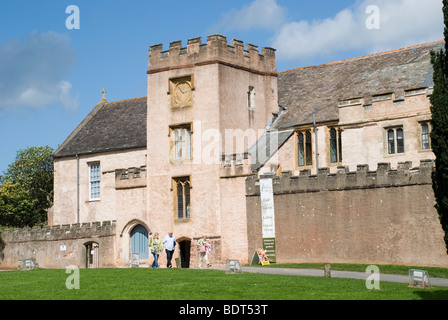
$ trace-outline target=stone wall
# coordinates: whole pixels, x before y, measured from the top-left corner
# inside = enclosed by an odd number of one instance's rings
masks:
[[[0,243],[3,242],[0,246],[0,269],[17,269],[19,262],[24,259],[34,259],[40,268],[66,268],[67,266],[74,265],[80,268],[85,268],[87,264],[87,249],[86,245],[93,242],[99,244],[99,267],[110,267],[114,266],[114,259],[115,233],[116,225],[115,221],[105,221],[88,223],[60,225],[52,226],[4,230],[0,235]]]
[[[448,266],[448,260],[443,239],[443,232],[434,206],[435,202],[431,182],[431,173],[433,169],[433,160],[421,161],[420,167],[412,168],[410,162],[400,163],[396,170],[392,170],[389,163],[379,163],[376,171],[369,171],[368,165],[359,165],[356,172],[349,172],[346,167],[339,167],[337,174],[329,174],[327,168],[320,169],[317,175],[311,175],[308,169],[301,172],[299,176],[292,176],[291,172],[283,172],[281,177],[273,176],[277,262],[328,262],[382,264],[397,264],[423,266]],[[249,177],[246,182],[249,256],[253,255],[254,249],[261,246],[261,217],[259,183],[258,177]]]

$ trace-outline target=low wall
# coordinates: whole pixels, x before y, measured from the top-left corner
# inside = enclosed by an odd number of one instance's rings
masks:
[[[448,266],[448,258],[443,240],[444,234],[434,207],[435,200],[432,188],[431,173],[433,169],[433,160],[424,160],[418,168],[410,168],[411,163],[400,163],[396,170],[392,170],[389,163],[379,163],[377,171],[370,172],[367,165],[359,165],[356,172],[348,172],[348,168],[340,167],[337,174],[329,174],[328,168],[320,169],[317,175],[311,175],[306,169],[298,176],[292,176],[290,172],[283,172],[281,177],[273,177],[277,262],[328,262],[382,264],[397,264],[421,266]],[[246,194],[247,204],[249,256],[253,255],[254,249],[262,246],[261,231],[261,211],[258,177],[249,177],[246,181]]]
[[[87,244],[94,242],[99,246],[98,255],[99,253],[99,267],[109,267],[114,266],[115,227],[115,221],[105,221],[88,223],[60,225],[52,226],[4,230],[0,235],[0,242],[4,243],[0,247],[0,269],[18,269],[18,262],[24,259],[34,259],[40,268],[64,268],[73,265],[84,269],[87,265]]]

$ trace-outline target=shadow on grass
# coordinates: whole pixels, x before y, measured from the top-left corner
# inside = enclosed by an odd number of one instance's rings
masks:
[[[423,300],[448,300],[448,291],[444,290],[439,290],[429,289],[425,291],[422,290],[414,291],[414,295],[415,294],[418,296]]]

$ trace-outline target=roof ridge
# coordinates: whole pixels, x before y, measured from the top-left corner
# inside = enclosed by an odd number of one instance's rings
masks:
[[[80,131],[81,131],[94,116],[97,112],[103,108],[106,104],[109,104],[105,101],[100,101],[89,113],[82,121],[71,133],[59,147],[54,151],[53,155],[56,156],[78,133]]]
[[[94,152],[102,151],[117,150],[139,147],[146,145],[146,125],[143,125],[142,121],[146,121],[146,102],[147,96],[126,99],[109,103],[105,100],[100,101],[83,120],[61,145],[57,149],[52,155],[56,158],[79,155]],[[138,116],[138,121],[135,122],[135,116],[132,123],[138,123],[140,129],[144,129],[143,135],[140,134],[136,135],[131,131],[125,128],[122,123],[115,123],[114,120],[118,113],[123,114],[122,111],[129,110],[128,107],[132,107],[132,114]],[[132,119],[132,115],[125,115],[125,119]],[[124,136],[118,137],[116,132],[124,133]],[[95,135],[90,135],[89,130],[95,131]],[[115,129],[107,131],[111,124]],[[110,134],[112,134],[114,141],[110,140]],[[105,146],[101,141],[108,141]],[[123,137],[125,140],[119,140]]]
[[[115,101],[111,102],[107,102],[107,104],[115,104],[124,102],[132,100],[136,100],[145,98],[146,100],[147,96],[140,96],[142,97],[131,98]]]
[[[406,47],[404,47],[397,49],[390,50],[382,52],[374,53],[362,56],[345,59],[340,60],[316,65],[300,67],[295,68],[279,72],[278,71],[279,74],[284,73],[288,73],[289,71],[300,70],[306,69],[314,67],[325,66],[329,65],[342,63],[364,59],[370,57],[378,56],[406,50],[433,45],[438,43],[442,43],[445,41],[443,40],[436,40],[438,41],[429,42]]]

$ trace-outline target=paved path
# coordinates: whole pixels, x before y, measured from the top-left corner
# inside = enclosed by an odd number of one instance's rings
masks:
[[[242,267],[243,272],[272,274],[291,275],[313,276],[317,276],[324,277],[324,270],[312,269],[299,269],[260,267]],[[355,279],[366,280],[369,275],[363,272],[343,271],[331,270],[331,277],[336,278],[350,278]],[[394,282],[405,283],[409,283],[409,275],[380,274],[380,281]],[[430,274],[430,282],[432,286],[443,286],[448,287],[448,279],[442,278],[432,278]],[[213,269],[225,270],[225,267],[217,267]]]

